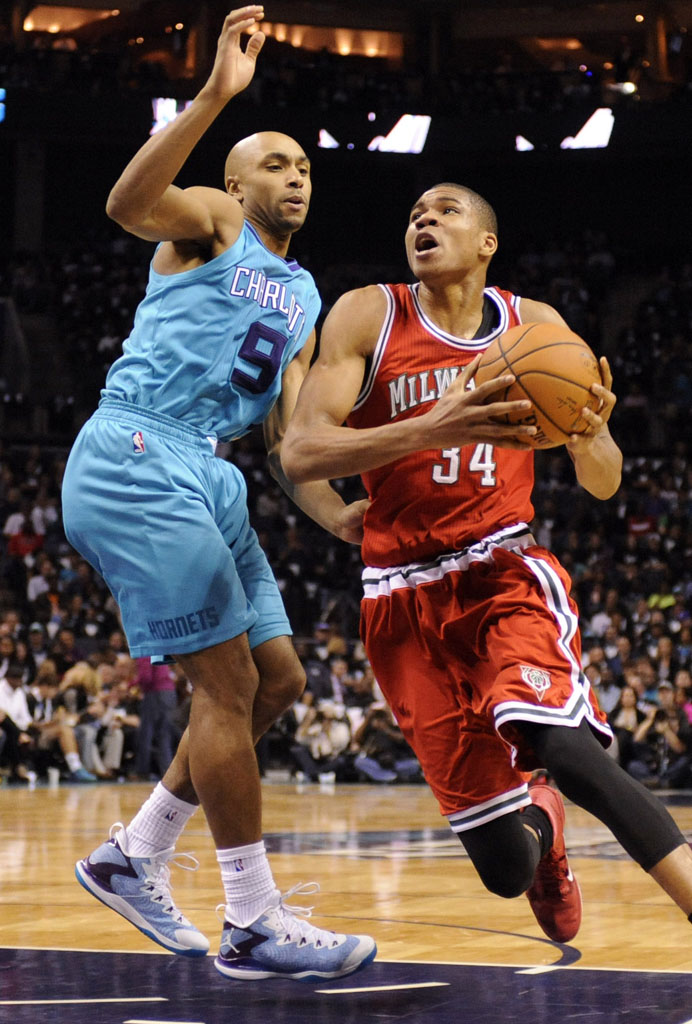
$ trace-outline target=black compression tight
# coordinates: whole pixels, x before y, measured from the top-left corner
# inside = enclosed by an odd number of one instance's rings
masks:
[[[460,840],[486,888],[496,895],[507,898],[516,897],[528,889],[532,882],[541,853],[540,845],[530,831],[523,827],[524,814],[517,811],[502,816],[478,827],[459,833]]]
[[[590,812],[607,826],[626,851],[645,871],[650,871],[663,857],[687,842],[661,801],[627,773],[606,752],[584,720],[577,729],[558,726],[550,727],[521,723],[521,730],[529,741],[539,760],[551,774],[561,792],[574,803]]]
[[[625,772],[605,751],[585,721],[577,729],[560,726],[544,726],[516,722],[539,759],[553,777],[559,789],[569,800],[590,812],[607,826],[629,855],[647,871],[686,841],[661,801]],[[519,812],[514,812],[461,834],[460,839],[486,887],[498,895],[510,897],[521,894],[531,883],[541,849],[533,836],[524,826],[530,822]]]

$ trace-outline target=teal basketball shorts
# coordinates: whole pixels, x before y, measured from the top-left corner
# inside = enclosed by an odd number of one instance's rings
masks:
[[[102,575],[118,604],[132,657],[193,653],[247,632],[251,648],[276,636],[292,634],[278,587],[248,516],[246,483],[236,467],[214,456],[214,442],[180,421],[122,402],[107,400],[81,429],[70,454],[64,476],[62,496],[64,529],[69,542]]]

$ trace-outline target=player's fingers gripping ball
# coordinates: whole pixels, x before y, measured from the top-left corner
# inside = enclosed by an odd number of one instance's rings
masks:
[[[564,325],[549,323],[527,323],[511,328],[492,342],[483,354],[474,377],[476,385],[511,372],[517,379],[503,391],[495,393],[490,401],[512,401],[528,399],[532,402],[532,409],[502,416],[502,422],[537,426],[536,434],[525,439],[535,448],[550,448],[565,444],[571,435],[587,432],[590,426],[581,414],[584,407],[598,411],[600,401],[590,390],[592,384],[602,384],[598,360],[586,342]]]

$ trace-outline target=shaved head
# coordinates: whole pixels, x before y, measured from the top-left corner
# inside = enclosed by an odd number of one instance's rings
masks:
[[[242,180],[248,172],[259,164],[264,157],[271,153],[293,156],[297,154],[301,156],[308,162],[301,146],[291,137],[279,132],[267,131],[253,134],[241,140],[232,147],[226,159],[224,171],[224,181],[227,189],[230,177]]]

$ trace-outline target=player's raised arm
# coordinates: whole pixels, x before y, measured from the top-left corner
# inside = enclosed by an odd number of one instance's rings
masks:
[[[529,409],[530,402],[486,402],[493,393],[508,385],[515,378],[504,377],[489,381],[472,390],[466,389],[478,363],[471,363],[426,414],[364,429],[351,429],[343,425],[355,402],[363,383],[367,360],[373,353],[386,313],[386,296],[379,286],[369,286],[344,294],[333,307],[323,327],[319,357],[307,376],[281,448],[281,459],[286,476],[295,483],[354,475],[384,465],[412,452],[479,442],[514,445],[535,431],[534,427],[497,423],[495,418],[505,413]]]
[[[146,142],[128,164],[109,195],[106,210],[109,216],[130,232],[151,241],[176,240],[204,241],[212,238],[218,230],[218,222],[228,218],[240,228],[243,211],[220,190],[200,188],[184,191],[172,184],[193,148],[230,99],[245,88],[253,77],[256,59],[264,42],[264,34],[258,31],[251,36],[244,51],[241,45],[241,34],[264,17],[263,5],[251,5],[233,11],[226,17],[218,42],[215,62],[209,78],[189,107],[172,122]]]

